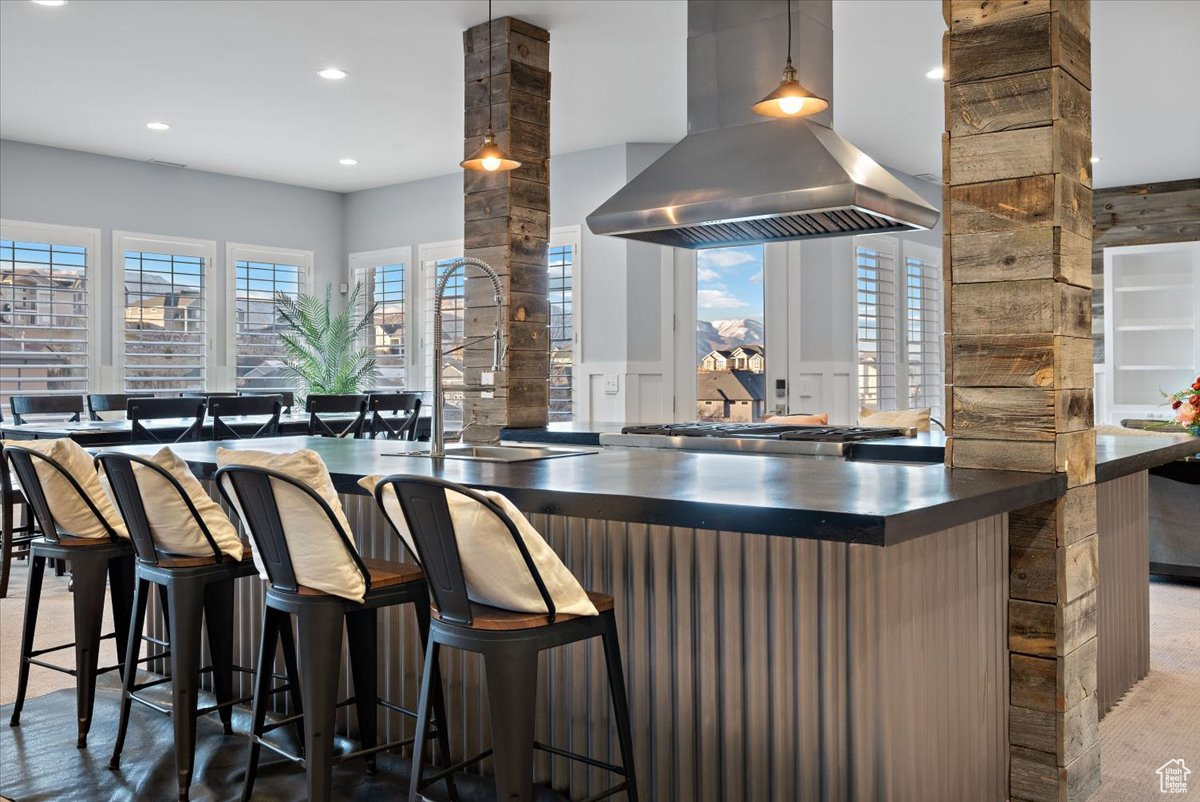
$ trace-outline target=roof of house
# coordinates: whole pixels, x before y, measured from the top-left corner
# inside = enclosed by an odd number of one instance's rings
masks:
[[[746,344],[737,347],[733,353],[735,354],[740,351],[747,355],[762,355],[766,352],[761,344]]]
[[[733,352],[732,350],[718,349],[713,349],[705,355],[705,358],[716,355],[727,359],[731,358]]]
[[[734,401],[762,401],[765,397],[765,378],[763,374],[740,370],[723,372],[697,374],[697,399],[703,401],[717,400]]]

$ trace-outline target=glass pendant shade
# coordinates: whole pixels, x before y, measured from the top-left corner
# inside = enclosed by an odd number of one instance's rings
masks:
[[[468,158],[461,162],[460,166],[466,169],[482,172],[493,172],[514,170],[521,166],[521,162],[511,158],[495,141],[495,136],[493,131],[490,127],[485,135],[484,144]]]
[[[813,93],[796,80],[796,72],[789,57],[782,80],[776,89],[752,106],[752,111],[760,115],[770,117],[802,117],[821,112],[828,108],[829,102]]]

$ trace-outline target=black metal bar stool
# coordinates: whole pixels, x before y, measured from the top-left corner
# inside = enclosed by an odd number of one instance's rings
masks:
[[[250,698],[234,698],[233,671],[247,671],[233,664],[233,612],[235,579],[257,575],[248,547],[240,561],[223,552],[184,487],[167,470],[147,459],[122,453],[106,452],[96,457],[109,480],[118,507],[130,533],[136,556],[136,583],[134,591],[126,665],[137,665],[142,638],[169,649],[148,659],[169,658],[170,675],[138,684],[135,671],[127,671],[123,678],[122,702],[117,735],[109,767],[119,769],[133,701],[172,717],[179,800],[187,800],[194,766],[197,717],[217,712],[227,734],[231,734],[232,707]],[[134,472],[134,464],[157,475],[183,502],[211,551],[211,556],[171,555],[155,536],[146,511],[146,504]],[[151,583],[158,586],[165,599],[164,610],[169,635],[166,642],[142,637]],[[281,631],[288,683],[270,692],[291,691],[294,705],[299,709],[299,688],[295,680],[295,649],[290,628]],[[168,682],[172,683],[172,706],[168,709],[138,694],[141,690]],[[200,673],[211,672],[217,704],[198,710]],[[202,622],[207,633],[212,665],[202,670],[200,664]],[[270,671],[275,649],[264,662]]]
[[[369,398],[368,405],[370,420],[367,439],[375,439],[381,437],[386,440],[398,440],[415,441],[417,437],[417,426],[422,403],[420,394],[414,393],[405,393],[383,394],[372,393]]]
[[[20,653],[17,693],[10,724],[18,727],[27,691],[30,667],[34,665],[69,674],[76,679],[77,711],[77,747],[86,748],[94,706],[96,676],[112,670],[122,670],[127,643],[133,581],[133,551],[128,541],[113,530],[92,500],[68,470],[56,460],[31,449],[9,445],[2,450],[19,480],[43,536],[29,543],[31,559]],[[33,648],[46,559],[67,560],[72,564],[74,643],[39,649]],[[73,496],[56,500],[57,504],[76,505],[91,512],[107,532],[104,538],[75,538],[57,526],[35,465],[43,464],[67,481]],[[75,669],[67,669],[39,659],[42,655],[74,647]],[[115,637],[118,663],[103,667],[98,666],[100,641]],[[114,633],[101,634],[106,581],[109,587]]]
[[[397,495],[432,593],[432,622],[426,653],[426,672],[421,691],[409,802],[417,802],[420,790],[445,775],[493,755],[498,800],[528,802],[532,799],[532,766],[534,749],[604,769],[623,777],[623,781],[589,798],[591,802],[625,791],[629,800],[638,800],[629,710],[611,595],[588,592],[599,616],[556,615],[554,603],[523,539],[510,517],[493,501],[467,487],[434,478],[394,474],[381,480],[375,488],[376,500],[385,517],[389,517],[383,494],[390,488]],[[534,727],[538,652],[546,649],[594,637],[602,638],[623,765],[618,766],[534,741]],[[420,770],[430,695],[430,663],[435,665],[442,645],[482,654],[484,662],[493,741],[493,748],[423,779]],[[508,529],[549,613],[513,612],[470,602],[446,493],[462,494],[489,509]]]
[[[300,656],[299,675],[305,727],[305,756],[291,755],[264,736],[290,719],[266,725],[266,670],[260,662],[253,703],[252,741],[242,800],[250,800],[262,746],[306,767],[309,802],[324,802],[330,798],[336,708],[353,704],[357,714],[361,749],[339,756],[340,761],[363,755],[371,772],[375,771],[375,753],[411,744],[413,739],[377,744],[378,705],[416,718],[416,712],[377,697],[377,610],[396,605],[413,603],[423,644],[429,630],[429,596],[422,570],[416,565],[362,558],[327,503],[310,487],[282,473],[256,467],[233,465],[220,468],[214,476],[223,495],[240,513],[269,578],[260,654],[272,654],[278,632],[290,626],[289,616],[296,619]],[[275,487],[286,486],[299,490],[315,514],[327,522],[361,575],[367,591],[361,603],[302,586],[297,582],[288,536],[295,540],[312,532],[284,533]],[[424,684],[436,717],[436,736],[448,763],[449,752],[438,664],[426,658]],[[340,703],[337,699],[343,624],[347,630],[354,696]],[[456,796],[452,778],[446,777],[452,799]],[[430,727],[430,717],[427,711],[419,726]]]

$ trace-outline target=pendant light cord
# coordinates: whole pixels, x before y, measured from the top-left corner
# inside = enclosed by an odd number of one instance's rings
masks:
[[[787,27],[788,35],[787,58],[787,62],[790,66],[792,62],[792,21],[791,4],[792,0],[785,0],[787,8]],[[490,4],[491,0],[489,0],[489,10],[490,8]]]
[[[487,53],[488,63],[488,81],[487,85],[489,112],[489,120],[488,131],[493,130],[493,112],[492,79],[493,68],[492,61],[492,0],[488,0],[488,49]],[[789,42],[790,40],[790,23],[789,25]],[[789,3],[789,14],[790,12],[790,1]]]

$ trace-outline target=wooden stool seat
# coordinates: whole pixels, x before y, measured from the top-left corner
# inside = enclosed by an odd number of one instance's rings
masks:
[[[472,622],[469,628],[485,630],[517,630],[551,626],[546,613],[521,612],[470,603]],[[614,600],[612,595],[590,591],[586,594],[601,614],[614,609]],[[559,623],[576,619],[584,616],[558,613],[554,623]],[[440,611],[431,605],[431,615],[433,619],[441,621]]]
[[[234,560],[229,554],[223,554],[220,562],[215,562],[213,556],[194,556],[160,557],[157,561],[158,566],[164,568],[192,568],[240,562],[244,563],[252,561],[252,554],[249,546],[244,544],[244,550],[241,560]]]
[[[419,566],[412,564],[372,558],[363,558],[363,562],[369,573],[372,591],[424,580],[424,573]],[[303,586],[299,586],[298,591],[299,595],[312,596],[328,595],[323,591]]]

